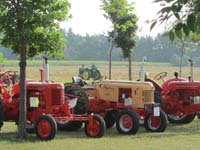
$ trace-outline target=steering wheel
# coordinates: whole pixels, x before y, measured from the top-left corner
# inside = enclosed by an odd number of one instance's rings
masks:
[[[162,79],[163,81],[163,78],[167,76],[167,72],[161,72],[157,74],[154,78],[154,80],[158,80]]]

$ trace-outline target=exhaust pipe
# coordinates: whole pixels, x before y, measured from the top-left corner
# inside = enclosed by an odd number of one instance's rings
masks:
[[[44,82],[44,73],[43,69],[40,69],[40,74],[41,82]]]
[[[188,60],[190,63],[190,74],[189,81],[192,82],[193,82],[194,78],[193,71],[193,60],[192,59],[188,59]]]
[[[142,60],[142,65],[141,63],[139,75],[140,77],[140,81],[143,82],[145,81],[145,75],[144,62],[146,61],[147,57],[145,55]]]
[[[47,83],[49,80],[49,70],[48,57],[44,56],[43,55],[44,61],[43,67],[44,71],[44,79]]]

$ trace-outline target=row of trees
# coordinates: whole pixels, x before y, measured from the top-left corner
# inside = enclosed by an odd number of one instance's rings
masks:
[[[66,45],[63,51],[65,60],[108,60],[110,44],[108,40],[106,35],[93,35],[91,36],[87,35],[83,36],[76,34],[70,29],[67,31],[62,31],[65,36]],[[175,42],[171,42],[167,36],[157,35],[156,37],[152,37],[148,36],[144,37],[136,37],[136,46],[132,58],[133,61],[141,61],[144,56],[147,56],[147,61],[154,62],[169,62],[173,65],[179,65],[181,56],[181,45],[180,41]],[[196,63],[194,64],[198,65],[200,60],[198,56],[199,48],[195,44],[189,43],[185,43],[185,48],[183,60],[183,65],[188,65],[187,59],[192,58]],[[119,61],[124,60],[122,56],[120,48],[114,48],[112,52],[112,60]],[[13,55],[11,50],[1,47],[0,46],[0,51],[4,53],[4,57],[8,59],[19,59],[14,55]]]

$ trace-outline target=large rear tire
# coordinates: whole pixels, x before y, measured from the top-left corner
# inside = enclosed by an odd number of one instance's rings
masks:
[[[162,102],[161,93],[159,91],[155,91],[154,94],[154,101],[155,103],[159,103],[160,105],[161,106],[162,106]]]
[[[54,118],[49,115],[41,115],[36,122],[35,127],[36,135],[42,140],[52,140],[55,136],[57,132],[57,125],[54,119]]]
[[[147,116],[144,121],[144,127],[145,127],[147,131],[156,132],[164,132],[167,126],[167,118],[165,113],[161,110],[160,112],[160,116],[158,117],[153,116],[153,114],[152,113],[148,115]]]
[[[99,80],[101,76],[101,74],[99,70],[95,68],[94,68],[91,70],[92,74],[92,78],[95,80]]]
[[[89,121],[85,123],[85,132],[88,137],[99,138],[103,136],[105,132],[106,128],[105,126],[105,122],[104,120],[100,115],[96,114],[93,116],[93,118],[92,122],[89,122]]]
[[[88,112],[89,105],[89,101],[86,93],[85,92],[79,85],[71,83],[66,83],[65,82],[64,87],[65,94],[69,94],[72,95],[77,96],[79,97],[77,101],[77,105],[75,106],[73,110],[74,112],[74,114],[83,114]]]
[[[64,131],[75,131],[79,130],[82,126],[82,122],[71,121],[69,122],[70,121],[66,122],[59,122],[58,120],[57,125],[59,130]]]
[[[110,110],[112,111],[108,111],[105,116],[104,118],[106,126],[106,128],[112,128],[114,125],[116,121],[116,119],[118,115],[118,111],[116,110]]]
[[[116,122],[116,127],[119,133],[122,134],[136,134],[139,128],[139,120],[135,112],[134,112],[130,110],[123,110],[119,113],[119,117],[118,115]]]
[[[90,71],[87,67],[82,73],[81,75],[82,79],[87,80],[89,80],[91,76],[91,75]]]
[[[177,124],[185,124],[189,123],[193,121],[196,115],[197,114],[187,115],[180,116],[170,115],[172,114],[169,115],[168,113],[167,118],[168,116],[168,120],[170,123]]]
[[[64,86],[65,94],[68,94],[80,97],[78,98],[76,106],[73,109],[73,113],[76,114],[84,114],[88,112],[89,103],[86,93],[84,91],[79,85],[71,83],[65,83]],[[58,129],[62,131],[76,131],[82,127],[82,122],[71,122],[73,121],[69,122],[70,121],[66,122],[57,122]]]

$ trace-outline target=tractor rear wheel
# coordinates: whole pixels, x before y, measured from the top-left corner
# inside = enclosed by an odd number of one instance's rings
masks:
[[[119,133],[124,134],[136,134],[139,128],[139,120],[135,112],[132,111],[127,109],[128,110],[123,110],[120,112],[118,117],[117,118],[116,123],[116,127]]]
[[[108,111],[105,116],[104,118],[106,126],[106,128],[112,128],[114,125],[116,121],[116,119],[118,115],[118,111],[116,110],[110,110],[112,111]]]
[[[161,95],[159,91],[155,91],[154,94],[154,102],[156,103],[160,103],[158,104],[162,105],[162,101],[161,98],[162,100]]]
[[[92,78],[95,80],[99,80],[101,76],[101,74],[99,70],[95,68],[94,68],[91,70],[92,74]]]
[[[103,136],[106,129],[105,125],[105,121],[104,120],[100,115],[96,114],[93,116],[93,118],[91,122],[89,121],[85,123],[85,132],[88,137],[99,138]]]
[[[73,109],[73,113],[76,114],[84,114],[88,112],[89,103],[88,98],[85,92],[84,91],[79,85],[71,83],[65,83],[64,86],[65,94],[68,94],[80,97],[78,98],[76,106]],[[82,127],[82,122],[57,122],[58,128],[60,130],[65,131],[63,130],[68,131],[76,131]]]
[[[58,121],[57,124],[59,130],[64,131],[75,131],[79,130],[82,126],[82,122],[71,121],[69,122],[70,121],[66,122],[62,122]]]
[[[54,119],[54,118],[49,115],[41,115],[36,122],[35,127],[36,135],[42,140],[52,140],[55,136],[57,132],[57,125]]]
[[[65,90],[64,88],[65,94],[69,94],[72,95],[77,96],[79,97],[77,101],[77,105],[75,106],[73,110],[74,112],[74,114],[83,114],[88,112],[89,105],[89,101],[86,93],[85,92],[79,85],[71,83],[65,83],[64,86]]]
[[[158,116],[153,116],[153,114],[152,113],[148,115],[147,116],[144,121],[144,127],[145,127],[147,131],[156,132],[164,132],[167,126],[167,118],[165,113],[161,110],[160,112],[160,116],[156,117]]]
[[[185,124],[189,123],[193,121],[196,115],[197,114],[188,115],[178,116],[170,114],[170,116],[168,113],[167,118],[168,116],[168,120],[170,123],[179,124]]]
[[[87,67],[82,73],[81,75],[82,79],[87,80],[89,80],[91,76],[91,75],[90,71]]]

